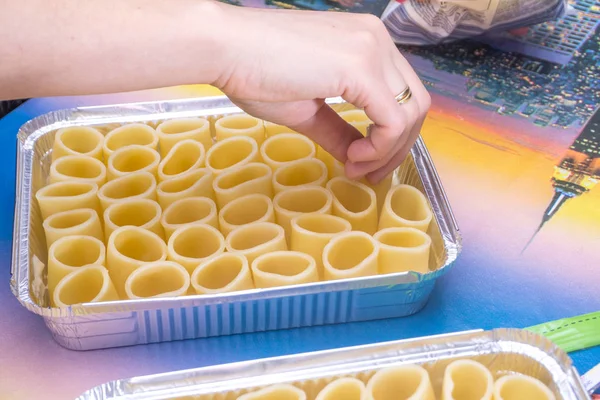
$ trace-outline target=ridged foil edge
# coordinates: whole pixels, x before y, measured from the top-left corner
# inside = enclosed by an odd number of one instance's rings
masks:
[[[252,389],[283,382],[317,380],[352,374],[366,375],[370,371],[387,366],[412,363],[422,364],[428,369],[434,386],[439,388],[444,365],[456,358],[475,358],[489,367],[496,377],[510,373],[525,373],[545,380],[560,400],[589,400],[589,396],[569,356],[549,340],[536,334],[521,329],[498,329],[489,331],[470,331],[373,344],[212,366],[161,374],[136,377],[109,382],[87,391],[76,400],[111,400],[166,399],[184,396],[194,396]],[[223,395],[217,398],[228,398]]]
[[[435,168],[423,140],[420,136],[411,150],[411,154],[442,235],[446,251],[446,260],[443,266],[435,271],[425,274],[409,272],[386,275],[269,289],[258,289],[240,293],[205,296],[188,296],[170,299],[146,299],[84,304],[61,309],[41,307],[31,299],[30,289],[29,230],[31,198],[32,158],[36,138],[62,127],[70,126],[135,122],[141,119],[154,120],[244,112],[225,96],[214,97],[156,102],[144,102],[91,107],[83,107],[54,111],[32,119],[21,127],[18,134],[18,144],[13,252],[11,271],[11,290],[23,306],[34,313],[50,319],[74,317],[87,314],[125,312],[181,307],[193,307],[232,302],[244,302],[253,300],[319,293],[326,291],[340,291],[406,284],[414,284],[437,279],[448,271],[461,251],[461,238],[457,224]],[[326,100],[329,105],[338,105],[346,103],[340,97]]]

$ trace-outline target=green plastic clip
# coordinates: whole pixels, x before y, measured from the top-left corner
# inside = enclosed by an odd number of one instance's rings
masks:
[[[600,345],[600,311],[587,314],[553,321],[530,327],[524,329],[539,334],[548,338],[558,346],[568,353]]]

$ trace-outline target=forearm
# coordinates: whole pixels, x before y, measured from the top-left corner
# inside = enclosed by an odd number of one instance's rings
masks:
[[[223,7],[207,0],[0,0],[0,99],[117,92],[196,83],[212,83],[216,81],[227,60],[220,41],[227,40],[224,34]]]

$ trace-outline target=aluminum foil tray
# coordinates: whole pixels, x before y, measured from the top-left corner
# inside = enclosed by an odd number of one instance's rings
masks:
[[[52,112],[33,119],[21,127],[18,137],[16,196],[11,286],[14,294],[27,309],[43,317],[55,340],[64,347],[76,350],[85,350],[262,331],[406,316],[418,312],[426,303],[437,279],[450,269],[461,249],[460,233],[433,163],[421,138],[415,144],[410,155],[395,173],[394,182],[412,184],[424,192],[428,198],[435,217],[428,233],[432,238],[430,272],[426,274],[404,273],[308,284],[282,288],[264,289],[217,295],[89,303],[62,309],[50,308],[47,294],[39,299],[31,294],[33,256],[45,263],[48,258],[40,211],[34,195],[45,183],[49,172],[54,135],[58,129],[69,126],[93,126],[105,133],[125,123],[144,122],[153,126],[167,119],[195,116],[203,116],[213,120],[221,116],[242,111],[224,97],[78,108]],[[329,99],[329,104],[339,111],[353,107],[340,99]]]
[[[589,400],[589,396],[582,384],[581,379],[567,354],[546,338],[527,331],[516,329],[499,329],[491,331],[473,331],[367,345],[207,367],[170,373],[138,377],[110,382],[87,391],[77,400],[175,400],[191,399],[204,400],[234,400],[243,393],[277,383],[292,383],[305,390],[309,400],[313,400],[321,389],[334,379],[344,376],[354,376],[366,382],[378,369],[405,364],[421,364],[428,370],[437,398],[441,398],[440,393],[444,369],[451,361],[464,358],[474,359],[482,363],[490,369],[495,378],[508,374],[522,373],[539,379],[553,391],[557,400]]]

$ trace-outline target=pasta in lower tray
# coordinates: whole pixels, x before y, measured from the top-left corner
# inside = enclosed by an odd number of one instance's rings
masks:
[[[177,118],[152,125],[133,122],[103,132],[91,126],[66,127],[59,130],[54,137],[48,182],[35,195],[41,213],[48,252],[47,269],[48,296],[52,307],[67,307],[75,304],[118,300],[212,294],[293,285],[411,271],[424,274],[430,271],[431,238],[428,232],[434,217],[425,194],[413,186],[405,184],[392,185],[393,173],[377,185],[347,179],[343,174],[343,165],[311,140],[288,129],[273,132],[274,127],[247,114],[222,116],[213,124],[206,118]],[[367,119],[362,111],[354,110],[349,121],[360,129]]]

